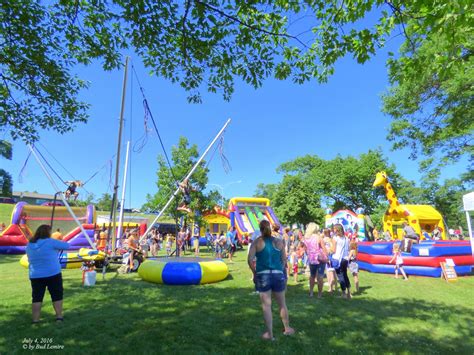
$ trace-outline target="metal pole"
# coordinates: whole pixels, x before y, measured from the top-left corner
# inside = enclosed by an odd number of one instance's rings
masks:
[[[470,213],[469,211],[465,211],[466,213],[466,217],[468,229],[470,243],[471,245],[471,253],[474,258],[474,235],[472,229]]]
[[[109,227],[106,248],[106,255],[109,243],[111,232],[112,234],[112,240],[111,244],[112,250],[112,255],[116,256],[115,255],[116,229],[116,209],[118,190],[118,185],[120,162],[120,156],[122,135],[123,125],[123,119],[125,107],[126,87],[127,83],[128,71],[128,65],[130,57],[126,56],[125,67],[123,81],[120,116],[119,123],[118,139],[116,159],[116,166],[115,175],[114,190],[110,215],[110,219],[109,221],[112,225],[112,231]]]
[[[200,163],[207,154],[211,148],[218,139],[222,134],[230,123],[231,119],[229,118],[226,122],[222,128],[195,164],[191,170],[186,176],[183,181],[189,178],[194,172],[196,170]],[[179,186],[174,192],[168,201],[155,218],[143,235],[140,238],[140,243],[144,237],[149,233],[153,226],[156,222],[163,214],[177,195],[180,189],[179,190]]]
[[[123,217],[124,211],[124,207],[126,188],[127,179],[128,165],[129,159],[130,145],[130,141],[127,142],[126,155],[124,171],[123,180],[122,192],[120,209],[118,225],[118,234],[117,238],[119,242],[121,240],[122,232]]]
[[[81,230],[81,231],[86,238],[90,245],[91,245],[92,249],[96,250],[96,247],[87,234],[82,225],[74,213],[66,199],[64,197],[62,193],[57,194],[59,195],[62,201],[74,220]],[[55,191],[59,192],[60,190],[42,163],[32,146],[28,144],[28,146],[36,160],[50,182]]]
[[[53,207],[51,216],[51,220],[50,225],[52,231],[53,229],[53,225],[55,209],[57,199],[57,195],[62,192],[59,192],[59,191],[55,193],[53,203]]]

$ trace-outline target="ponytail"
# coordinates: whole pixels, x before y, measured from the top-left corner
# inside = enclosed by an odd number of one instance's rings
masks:
[[[271,237],[272,237],[272,229],[269,221],[265,220],[262,220],[259,225],[259,227],[262,237],[266,238]]]

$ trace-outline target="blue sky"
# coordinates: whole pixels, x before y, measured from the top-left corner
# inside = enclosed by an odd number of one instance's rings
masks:
[[[233,119],[225,134],[225,153],[233,169],[229,174],[225,173],[219,158],[215,156],[210,165],[209,183],[223,186],[225,197],[252,196],[258,183],[276,183],[282,178],[275,171],[279,164],[307,154],[314,154],[330,160],[337,155],[356,155],[381,146],[389,162],[395,164],[402,175],[418,183],[420,178],[417,163],[408,159],[408,151],[391,152],[385,136],[391,120],[382,114],[380,96],[388,86],[385,64],[388,47],[363,66],[348,58],[340,60],[337,64],[335,73],[326,84],[309,83],[301,86],[288,81],[266,80],[262,88],[256,90],[244,83],[237,82],[234,96],[230,102],[225,102],[220,95],[203,93],[204,104],[188,104],[184,90],[163,79],[149,76],[136,55],[131,58],[142,84],[168,153],[181,135],[185,136],[202,150],[223,125],[228,117]],[[91,105],[89,123],[78,126],[73,132],[63,135],[52,132],[43,132],[41,143],[77,179],[86,180],[112,158],[116,149],[123,71],[105,72],[98,64],[78,69],[78,76],[91,82],[89,90],[83,92],[82,98]],[[141,153],[132,152],[130,185],[127,189],[125,207],[140,207],[146,200],[146,194],[156,192],[157,155],[162,152],[157,138],[153,133]],[[15,191],[37,191],[41,193],[54,193],[53,189],[35,161],[31,158],[20,182],[19,173],[28,153],[26,146],[20,142],[14,142],[14,161],[2,160],[1,165],[13,175]],[[143,134],[143,116],[142,100],[136,79],[129,76],[126,106],[124,142],[131,136],[134,142]],[[84,196],[90,191],[97,197],[112,190],[108,187],[109,177],[104,169],[79,192]],[[443,178],[456,177],[466,167],[459,165],[444,169]],[[72,179],[50,156],[49,162],[64,179]]]

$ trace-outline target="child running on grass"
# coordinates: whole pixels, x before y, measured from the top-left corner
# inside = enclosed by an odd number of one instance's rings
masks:
[[[393,256],[391,260],[388,262],[390,263],[395,260],[395,278],[399,279],[398,278],[398,270],[399,272],[399,269],[403,276],[405,281],[408,280],[407,276],[403,268],[403,259],[401,255],[400,248],[400,244],[394,242],[393,247]]]

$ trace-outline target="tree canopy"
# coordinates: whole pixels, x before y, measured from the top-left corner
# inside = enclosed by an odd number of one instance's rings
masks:
[[[184,137],[180,137],[178,144],[172,147],[171,158],[172,165],[170,169],[164,157],[160,155],[158,159],[157,181],[156,183],[158,190],[154,195],[148,194],[147,199],[144,209],[159,210],[164,206],[177,188],[177,184],[187,175],[199,158],[199,153],[196,145],[189,145],[188,140]],[[210,209],[219,204],[222,196],[216,191],[212,191],[208,194],[204,193],[208,180],[208,170],[203,160],[190,178],[189,181],[191,188],[190,194],[191,196],[190,210],[198,212],[195,218],[195,222],[200,223],[202,212]],[[172,216],[177,222],[182,213],[176,209],[183,196],[179,192],[175,199],[175,203],[170,206],[165,215]]]
[[[12,196],[12,187],[13,189],[12,179],[11,175],[4,169],[0,169],[0,194],[3,196]],[[10,142],[4,140],[0,140],[0,158],[4,158],[10,160],[12,159],[12,146]]]
[[[100,211],[110,211],[112,204],[112,198],[111,194],[107,193],[105,193],[97,200],[96,204],[96,208]]]
[[[289,224],[294,223],[301,223],[305,224],[311,221],[322,223],[325,213],[324,208],[335,210],[348,208],[354,211],[361,206],[367,214],[371,214],[379,205],[385,203],[385,196],[382,190],[372,188],[376,172],[383,170],[390,172],[396,186],[399,177],[393,166],[389,166],[379,150],[368,152],[357,157],[344,157],[338,156],[331,160],[325,160],[314,155],[307,155],[282,164],[277,168],[277,172],[282,173],[283,177],[281,183],[268,185],[259,184],[255,195],[270,198],[277,214],[283,223]]]
[[[201,91],[220,92],[226,100],[230,100],[236,79],[241,79],[254,87],[259,87],[267,77],[302,83],[313,79],[323,83],[332,74],[337,60],[349,54],[359,63],[367,62],[390,39],[401,34],[404,39],[399,54],[394,54],[387,62],[391,87],[384,97],[384,111],[394,119],[389,134],[395,148],[410,147],[415,158],[420,152],[433,160],[437,153],[445,164],[466,155],[472,157],[473,104],[473,13],[470,0],[421,0],[413,1],[391,0],[313,0],[299,1],[277,0],[196,0],[128,1],[120,0],[98,1],[49,1],[20,0],[2,2],[0,8],[0,129],[8,129],[13,137],[33,141],[39,138],[39,129],[53,129],[62,133],[87,120],[87,105],[77,97],[87,83],[73,73],[76,65],[100,62],[105,70],[121,67],[123,50],[135,50],[152,74],[168,79],[188,92],[190,101],[201,102]]]
[[[408,180],[398,173],[393,165],[388,164],[386,159],[379,150],[373,150],[355,157],[351,156],[344,157],[340,156],[330,160],[326,160],[314,155],[307,155],[282,164],[277,168],[277,172],[284,174],[280,183],[267,184],[259,183],[254,196],[269,198],[280,220],[285,224],[301,223],[306,224],[312,221],[324,224],[324,209],[328,208],[334,211],[341,209],[348,209],[355,211],[359,208],[363,208],[365,214],[370,216],[374,224],[379,227],[388,205],[384,189],[372,187],[376,172],[385,170],[400,202],[407,204],[424,204],[433,205],[443,216],[449,227],[465,226],[465,221],[462,209],[462,196],[472,189],[472,184],[463,177],[447,180],[442,184],[438,183],[436,179],[426,179],[418,186],[412,181]]]
[[[398,13],[406,38],[397,55],[393,55],[387,62],[391,87],[383,98],[383,110],[393,118],[388,138],[393,141],[395,148],[410,147],[412,158],[424,157],[420,168],[437,172],[439,167],[458,160],[464,156],[468,157],[471,169],[473,165],[474,98],[474,59],[472,55],[474,47],[474,14],[471,1],[422,1],[406,2]]]

